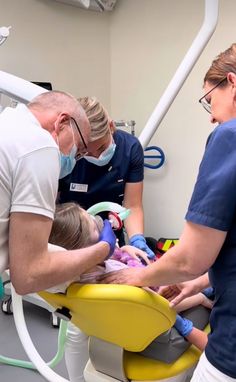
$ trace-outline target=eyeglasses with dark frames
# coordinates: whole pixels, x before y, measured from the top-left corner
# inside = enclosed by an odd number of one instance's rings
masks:
[[[87,152],[81,153],[80,153],[79,149],[76,155],[75,158],[76,162],[77,161],[82,158],[89,153],[87,151],[87,146],[85,142],[84,138],[78,124],[74,118],[72,116],[71,118],[73,121],[76,127],[79,134],[84,147],[86,151]]]
[[[207,96],[208,95],[215,89],[220,86],[223,82],[227,80],[227,77],[225,77],[212,88],[202,97],[200,98],[198,102],[201,103],[201,104],[205,110],[209,113],[211,113],[211,106],[210,102],[208,102],[206,98]]]

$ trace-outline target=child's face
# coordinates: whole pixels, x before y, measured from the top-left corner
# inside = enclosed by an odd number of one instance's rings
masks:
[[[98,216],[99,217],[95,217],[87,213],[87,211],[84,211],[84,217],[88,222],[90,231],[91,245],[97,243],[99,239],[100,233],[103,227],[103,223],[102,219]]]

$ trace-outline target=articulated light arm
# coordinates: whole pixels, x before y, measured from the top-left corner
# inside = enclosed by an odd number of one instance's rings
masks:
[[[202,26],[192,45],[183,60],[156,107],[147,122],[139,137],[141,143],[144,149],[150,141],[175,98],[202,52],[215,30],[218,18],[218,0],[205,0],[205,18]]]
[[[17,101],[24,103],[28,103],[30,101],[35,97],[40,94],[46,92],[47,90],[41,87],[30,82],[13,75],[2,71],[0,71],[0,93],[2,93],[16,100]]]

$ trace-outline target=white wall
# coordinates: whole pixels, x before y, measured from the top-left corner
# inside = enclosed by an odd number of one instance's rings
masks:
[[[52,0],[0,0],[0,26],[12,26],[8,40],[0,48],[0,68],[25,79],[35,81],[52,81],[53,88],[71,92],[74,96],[97,95],[109,108],[110,102],[110,63],[109,56],[110,52],[109,37],[109,13],[91,12],[75,7],[62,4]]]
[[[109,110],[114,119],[134,119],[136,123],[136,136],[140,133],[200,28],[204,18],[204,0],[118,0],[115,9],[110,13],[103,13],[87,11],[48,0],[0,0],[0,26],[12,25],[11,33],[6,43],[0,47],[0,68],[29,80],[44,81],[51,81],[54,88],[68,91],[77,96],[89,94],[97,96]],[[165,152],[167,160],[165,165],[157,171],[145,169],[145,187],[144,196],[146,235],[157,237],[177,237],[181,232],[184,222],[184,217],[191,194],[206,139],[212,128],[209,122],[209,116],[197,102],[203,93],[202,88],[203,77],[213,58],[233,42],[236,31],[235,17],[236,11],[236,0],[220,0],[219,20],[216,31],[150,143],[161,147]]]
[[[111,28],[111,101],[112,114],[114,118],[134,119],[136,123],[136,134],[140,133],[191,44],[202,24],[204,16],[204,0],[120,0],[118,6],[112,15]],[[153,170],[145,169],[145,185],[144,198],[146,235],[157,237],[178,237],[183,227],[185,214],[191,194],[206,140],[213,127],[209,122],[209,116],[197,101],[203,94],[202,87],[204,75],[213,59],[220,51],[224,50],[235,40],[236,28],[234,17],[236,13],[236,2],[232,0],[220,0],[219,22],[216,31],[190,75],[150,143],[161,147],[166,155],[166,163],[160,170]]]

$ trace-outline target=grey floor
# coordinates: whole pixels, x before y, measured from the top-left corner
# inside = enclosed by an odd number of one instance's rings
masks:
[[[56,353],[57,347],[58,329],[53,327],[52,326],[50,320],[50,313],[45,309],[33,304],[24,301],[24,310],[27,327],[33,342],[40,355],[46,362],[52,359]],[[9,357],[17,359],[28,360],[27,356],[18,337],[14,323],[13,315],[4,314],[0,308],[0,354],[3,356]],[[38,372],[31,370],[13,366],[10,366],[0,363],[0,382],[10,381],[11,382],[15,381],[20,382],[41,382],[45,381],[45,378],[41,376]],[[68,378],[65,365],[64,358],[54,369],[57,373],[66,378]]]

